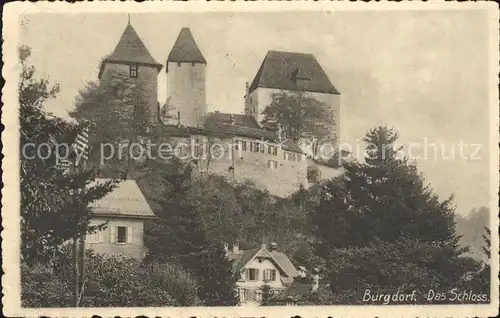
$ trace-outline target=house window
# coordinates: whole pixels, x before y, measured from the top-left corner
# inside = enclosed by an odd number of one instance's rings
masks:
[[[179,68],[181,66],[181,62],[179,62],[177,64]]]
[[[192,62],[192,67],[196,66],[195,65],[195,62]]]
[[[287,158],[287,152],[283,152],[283,157],[285,161]]]
[[[263,274],[264,276],[264,281],[276,281],[276,270],[272,269],[266,269]]]
[[[263,153],[265,153],[265,145],[263,144],[261,144],[260,148],[260,152]]]
[[[301,157],[303,157],[299,154],[298,156],[297,154],[297,162],[301,162]]]
[[[250,281],[257,281],[259,278],[259,270],[257,269],[249,268],[251,269],[247,269],[246,274],[246,279]]]
[[[117,243],[127,243],[127,227],[120,226],[118,227],[117,228]]]
[[[253,299],[252,291],[248,289],[245,289],[243,290],[244,294],[244,301],[252,301]]]
[[[248,150],[247,149],[247,142],[245,141],[241,141],[242,149],[244,151]]]
[[[269,160],[268,163],[268,168],[272,169],[276,169],[277,167],[277,161],[271,160]]]
[[[133,64],[129,66],[129,76],[132,78],[137,78],[138,76],[138,66],[137,64]]]
[[[86,236],[86,242],[89,243],[98,243],[102,241],[102,232],[98,231],[99,232],[92,233],[88,233]]]

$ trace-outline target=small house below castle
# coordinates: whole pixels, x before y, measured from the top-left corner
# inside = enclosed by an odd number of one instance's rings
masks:
[[[106,228],[93,234],[87,234],[86,241],[86,247],[99,254],[115,256],[123,256],[141,259],[145,256],[144,239],[144,221],[156,217],[146,200],[146,199],[135,180],[124,180],[119,183],[117,187],[103,198],[93,203],[92,206],[94,216],[91,220],[90,224],[96,226],[107,222]],[[101,178],[96,181],[106,181]]]

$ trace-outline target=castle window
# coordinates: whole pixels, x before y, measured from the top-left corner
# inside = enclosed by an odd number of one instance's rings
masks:
[[[269,160],[268,163],[268,168],[272,169],[276,169],[277,167],[277,162],[273,160]]]
[[[259,152],[259,145],[260,147],[259,143],[253,143],[253,151],[255,152]]]
[[[133,64],[129,66],[129,76],[132,78],[137,78],[138,76],[138,66],[137,64]]]

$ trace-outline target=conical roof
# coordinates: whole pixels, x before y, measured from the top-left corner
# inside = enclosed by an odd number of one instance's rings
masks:
[[[162,67],[152,56],[143,42],[131,24],[128,24],[125,29],[120,39],[113,52],[106,58],[104,60],[101,66],[101,74],[103,66],[106,62],[124,63],[134,63],[146,65],[158,68],[159,71]]]
[[[189,28],[182,28],[174,45],[167,59],[167,62],[194,62],[206,64],[207,63],[196,43],[192,34]]]

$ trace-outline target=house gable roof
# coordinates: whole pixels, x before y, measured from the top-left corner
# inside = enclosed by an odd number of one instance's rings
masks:
[[[289,259],[284,253],[273,251],[268,251],[264,245],[260,247],[249,250],[246,250],[242,253],[240,258],[235,260],[234,267],[235,272],[239,272],[251,261],[257,257],[261,257],[270,259],[278,268],[281,272],[285,274],[287,277],[292,278],[298,275],[297,271],[294,266]]]
[[[127,217],[150,218],[155,216],[145,197],[137,184],[135,180],[125,180],[120,182],[119,182],[115,189],[104,197],[92,203],[91,207],[95,216],[101,215],[119,217]],[[107,179],[96,179],[95,184],[103,181],[107,181]]]
[[[302,53],[275,51],[268,51],[256,75],[249,88],[249,93],[260,87],[288,90],[316,92],[334,94],[340,94],[330,81],[328,77],[314,55]]]
[[[125,29],[113,52],[102,61],[98,77],[100,78],[102,74],[105,63],[134,63],[153,67],[161,70],[162,66],[154,59],[145,45],[131,24],[128,24]]]
[[[192,34],[189,28],[182,28],[168,57],[166,62],[193,62],[207,64],[207,62],[204,57],[196,43]]]

